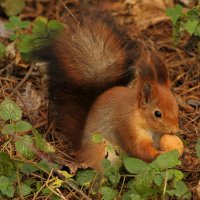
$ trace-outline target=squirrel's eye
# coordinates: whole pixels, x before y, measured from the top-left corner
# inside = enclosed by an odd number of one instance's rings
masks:
[[[161,112],[156,110],[154,113],[155,116],[159,118],[161,118],[162,114],[161,116]]]

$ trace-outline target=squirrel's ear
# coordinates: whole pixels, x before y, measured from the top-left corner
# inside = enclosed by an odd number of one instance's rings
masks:
[[[146,104],[150,102],[151,101],[152,91],[152,85],[149,83],[145,82],[142,87],[142,92],[141,90],[142,94],[142,102],[140,103],[145,104]]]
[[[156,95],[157,91],[157,88],[155,84],[154,83],[146,82],[140,82],[139,84],[138,97],[139,102],[138,100],[138,104],[141,108],[142,107],[152,102],[152,101]]]

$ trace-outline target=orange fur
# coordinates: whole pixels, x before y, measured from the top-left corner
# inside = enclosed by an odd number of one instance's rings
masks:
[[[77,161],[82,164],[83,167],[89,167],[93,168],[97,170],[101,170],[101,162],[104,158],[106,153],[105,146],[106,145],[102,142],[97,144],[89,142],[88,142],[81,146],[81,147],[77,152],[76,150],[75,156]]]
[[[139,71],[136,84],[133,89],[122,87],[114,87],[100,95],[92,107],[87,118],[83,136],[84,136],[83,147],[87,142],[93,143],[89,139],[93,133],[101,133],[105,139],[112,143],[113,145],[117,145],[128,154],[139,158],[149,162],[156,158],[161,152],[159,149],[159,139],[162,135],[167,133],[171,134],[171,133],[175,134],[178,130],[178,107],[176,101],[169,88],[169,80],[167,80],[161,84],[158,83],[157,72],[153,64],[144,64],[142,67],[138,69]],[[151,90],[147,94],[148,102],[145,102],[144,92],[143,88],[145,83],[150,84]],[[162,118],[157,118],[154,114],[154,110],[159,110],[162,114]],[[84,163],[90,163],[91,161],[84,156]],[[152,73],[151,78],[147,75]],[[147,68],[142,68],[144,65]],[[84,153],[84,148],[82,150]]]

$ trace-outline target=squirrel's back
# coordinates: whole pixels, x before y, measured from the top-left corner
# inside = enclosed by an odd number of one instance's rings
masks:
[[[81,141],[85,122],[89,111],[96,98],[107,89],[117,85],[126,85],[133,79],[134,73],[134,64],[140,54],[140,46],[137,41],[132,41],[128,36],[125,31],[118,26],[111,17],[106,14],[99,13],[94,15],[86,15],[79,18],[80,25],[75,22],[67,24],[66,28],[45,46],[39,50],[38,56],[40,60],[44,60],[48,63],[49,81],[49,90],[50,104],[54,112],[53,118],[55,119],[56,127],[60,129],[69,139],[72,143],[74,149],[79,148]]]

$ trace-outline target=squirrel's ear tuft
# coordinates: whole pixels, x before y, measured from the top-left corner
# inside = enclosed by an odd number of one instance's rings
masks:
[[[170,87],[169,75],[168,70],[161,58],[160,58],[154,50],[152,50],[146,49],[145,46],[141,54],[140,58],[138,62],[137,68],[139,76],[141,80],[156,84],[164,85],[168,87]]]
[[[165,65],[160,57],[155,53],[152,54],[155,55],[151,57],[152,63],[152,64],[154,67],[156,72],[157,80],[158,84],[164,85],[168,87],[170,87],[169,75],[167,67]]]
[[[155,84],[157,81],[156,71],[153,65],[152,66],[152,61],[149,53],[147,52],[149,51],[144,51],[141,56],[137,64],[137,68],[138,74],[139,79],[143,82],[147,82],[153,84]]]

